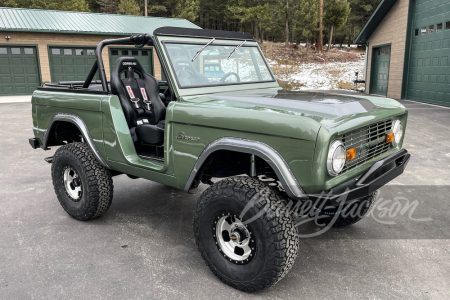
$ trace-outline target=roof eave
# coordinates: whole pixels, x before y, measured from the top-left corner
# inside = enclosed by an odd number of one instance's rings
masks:
[[[131,33],[109,32],[100,32],[80,31],[58,30],[44,30],[20,28],[18,29],[0,28],[0,31],[9,32],[23,32],[44,33],[53,33],[58,34],[56,33],[73,34],[80,34],[87,35],[85,34],[94,35],[105,35],[124,36],[128,36],[137,34],[139,33]]]
[[[361,30],[358,35],[354,41],[355,44],[365,44],[375,30],[381,22],[397,1],[398,0],[381,0],[374,12]]]

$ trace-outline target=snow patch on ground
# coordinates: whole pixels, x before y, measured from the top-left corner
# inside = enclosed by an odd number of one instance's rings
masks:
[[[312,63],[296,65],[281,65],[272,60],[269,63],[277,79],[286,83],[292,87],[292,90],[331,90],[343,88],[348,88],[356,78],[355,76],[355,72],[359,72],[359,80],[363,80],[364,64],[364,58],[356,62],[343,62],[317,63]]]

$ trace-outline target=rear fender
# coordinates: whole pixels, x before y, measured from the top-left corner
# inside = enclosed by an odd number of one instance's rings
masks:
[[[83,121],[79,116],[73,114],[61,113],[57,113],[52,119],[49,126],[45,132],[42,140],[42,144],[41,148],[48,151],[48,142],[51,135],[54,129],[55,124],[58,122],[68,122],[74,124],[79,130],[82,135],[84,140],[89,146],[94,155],[101,165],[102,165],[108,169],[110,168],[100,154],[94,143],[85,123]]]

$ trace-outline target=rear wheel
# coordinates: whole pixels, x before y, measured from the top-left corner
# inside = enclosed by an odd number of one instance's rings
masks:
[[[59,202],[67,213],[74,218],[80,220],[88,220],[102,215],[111,205],[113,194],[113,183],[111,173],[99,163],[92,153],[88,145],[84,143],[70,143],[59,148],[55,154],[52,165],[52,176],[54,188]]]
[[[292,267],[298,252],[299,244],[293,220],[284,214],[276,212],[279,207],[286,204],[278,192],[259,180],[244,176],[225,179],[210,186],[199,198],[194,215],[194,234],[198,248],[207,265],[218,278],[225,283],[240,290],[251,292],[261,290],[274,284],[284,277]]]

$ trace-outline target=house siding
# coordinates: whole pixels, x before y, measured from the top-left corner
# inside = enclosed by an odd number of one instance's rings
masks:
[[[3,45],[26,44],[34,44],[38,46],[38,50],[40,63],[40,68],[43,82],[50,82],[51,80],[50,69],[49,64],[48,45],[67,45],[97,46],[98,43],[105,39],[113,39],[120,38],[119,36],[103,35],[64,34],[50,33],[40,33],[18,32],[10,32],[0,31],[0,36],[11,36],[10,40],[2,42]],[[108,55],[108,47],[105,47],[102,52],[102,56],[107,77],[109,81],[110,73],[110,67]],[[155,77],[161,81],[161,67],[157,56],[156,51],[152,51],[154,64]]]
[[[372,52],[374,47],[389,44],[391,45],[391,52],[389,73],[387,97],[397,99],[401,99],[402,83],[404,74],[403,73],[407,28],[409,4],[410,0],[398,0],[372,34],[368,40],[369,47],[367,63],[368,62],[366,78],[366,94],[370,93],[370,81],[372,66]]]

